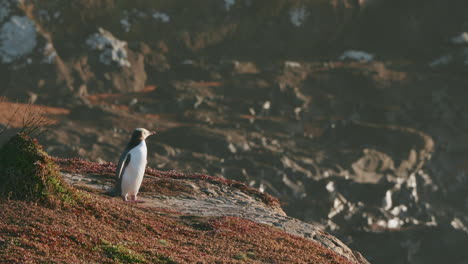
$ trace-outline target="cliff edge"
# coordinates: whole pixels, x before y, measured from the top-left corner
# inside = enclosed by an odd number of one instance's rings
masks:
[[[145,203],[139,204],[124,203],[120,199],[107,197],[104,192],[111,188],[115,167],[113,163],[98,164],[79,159],[50,158],[33,139],[19,135],[6,143],[7,147],[20,141],[28,147],[28,151],[9,152],[10,159],[2,159],[1,172],[9,171],[11,175],[21,175],[13,172],[24,172],[22,178],[42,179],[46,184],[55,178],[57,184],[50,188],[45,185],[40,191],[41,196],[21,195],[21,182],[9,181],[9,195],[3,195],[0,201],[0,256],[7,263],[51,261],[64,261],[68,263],[94,262],[99,263],[261,263],[265,262],[284,263],[368,263],[360,254],[351,250],[339,240],[316,227],[287,216],[275,198],[235,181],[199,174],[183,174],[175,171],[163,172],[148,168],[143,184],[141,196]],[[41,163],[39,159],[46,160],[49,167],[58,169],[46,174],[44,170],[21,170],[26,164],[20,163],[17,167],[7,164],[7,160],[24,160],[25,153],[40,153],[37,160],[27,159],[35,166]],[[2,186],[6,186],[6,180],[11,178],[2,177]],[[68,198],[54,199],[52,204],[50,197]]]

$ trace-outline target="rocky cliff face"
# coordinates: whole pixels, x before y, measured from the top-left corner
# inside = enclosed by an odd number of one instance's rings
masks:
[[[463,1],[450,1],[446,3],[419,1],[408,3],[404,1],[367,1],[347,0],[313,1],[289,0],[259,1],[231,1],[215,0],[205,1],[202,7],[195,1],[126,2],[114,0],[72,1],[65,5],[59,1],[28,1],[5,0],[0,7],[2,28],[0,53],[3,67],[0,72],[5,84],[3,88],[12,96],[27,98],[32,93],[40,93],[39,99],[55,103],[64,103],[65,99],[49,98],[48,90],[63,96],[112,91],[124,92],[141,91],[146,83],[160,82],[169,68],[175,69],[176,64],[201,56],[213,60],[238,58],[261,59],[282,58],[313,59],[334,56],[342,49],[358,47],[378,51],[383,55],[396,54],[407,57],[424,58],[435,56],[436,52],[445,53],[449,39],[466,30],[466,19],[463,12],[467,7]],[[21,78],[27,73],[30,78]]]
[[[158,128],[159,137],[148,143],[150,151],[149,165],[160,169],[199,172],[240,181],[278,197],[288,215],[319,226],[336,235],[352,248],[360,251],[373,263],[422,263],[461,262],[468,257],[462,249],[468,242],[466,151],[464,140],[467,131],[465,99],[467,47],[467,21],[464,15],[467,5],[464,1],[304,1],[296,0],[250,1],[188,1],[128,2],[108,0],[76,1],[64,5],[56,1],[3,1],[0,7],[0,75],[3,81],[2,92],[10,100],[27,101],[54,106],[45,110],[59,124],[41,137],[47,151],[59,157],[82,157],[102,162],[115,161],[127,139],[129,131],[136,127]],[[1,106],[7,116],[13,104],[4,101]]]

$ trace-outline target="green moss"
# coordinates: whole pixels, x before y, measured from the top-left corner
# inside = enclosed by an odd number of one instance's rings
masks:
[[[245,252],[241,252],[237,253],[234,257],[234,259],[239,260],[245,261],[249,259],[250,257],[250,259],[254,259],[255,258],[255,254],[256,253],[252,252],[243,253]]]
[[[114,260],[114,261],[122,263],[142,263],[146,262],[145,258],[141,255],[129,249],[122,245],[118,244],[113,244],[109,242],[105,241],[102,241],[103,244],[99,247],[102,251]]]
[[[161,240],[158,240],[158,243],[165,246],[168,245],[167,241],[163,239],[159,239]]]
[[[177,262],[173,260],[169,257],[165,256],[158,256],[156,260],[153,261],[153,263],[162,264],[177,264]]]
[[[255,253],[253,252],[247,252],[246,256],[247,254],[247,257],[251,258],[255,258]]]
[[[67,203],[73,203],[77,195],[62,179],[57,166],[37,142],[25,135],[17,134],[4,144],[0,149],[0,195],[11,199],[41,201],[47,201],[58,200]]]
[[[147,260],[143,255],[142,255],[129,249],[121,244],[114,244],[108,241],[102,240],[101,242],[102,244],[93,248],[94,251],[101,251],[109,257],[113,259],[114,262],[119,263],[146,263],[169,264],[178,264],[173,260],[167,256],[157,254],[156,256],[149,256]]]
[[[239,260],[247,260],[248,258],[246,254],[241,252],[241,253],[236,254],[234,257],[234,259]]]

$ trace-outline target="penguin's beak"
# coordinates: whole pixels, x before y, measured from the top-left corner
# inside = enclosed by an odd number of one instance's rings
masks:
[[[155,131],[151,131],[149,136],[151,136],[157,134],[157,132]]]

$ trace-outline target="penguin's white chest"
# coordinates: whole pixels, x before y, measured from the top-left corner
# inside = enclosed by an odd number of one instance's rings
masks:
[[[124,170],[122,177],[122,196],[126,197],[128,195],[137,195],[142,182],[145,171],[145,168],[147,164],[147,148],[144,139],[140,144],[133,148],[129,153],[132,156],[129,163]]]

